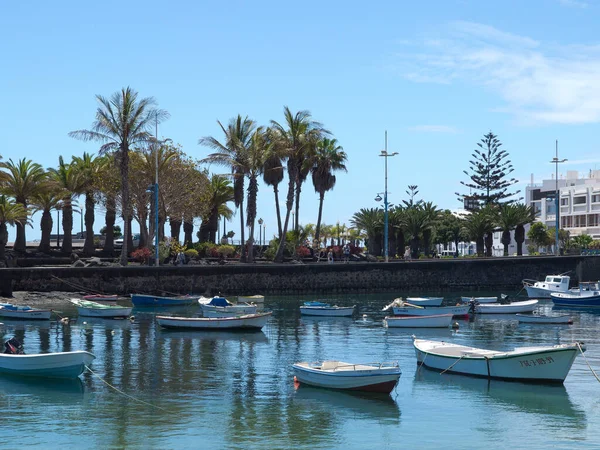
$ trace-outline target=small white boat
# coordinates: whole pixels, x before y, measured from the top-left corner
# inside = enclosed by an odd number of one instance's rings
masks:
[[[443,297],[407,297],[406,300],[409,303],[419,306],[441,306],[443,301]]]
[[[451,314],[454,316],[468,316],[471,308],[469,304],[464,305],[436,307],[423,307],[412,304],[408,302],[404,302],[399,299],[398,298],[392,306],[393,314],[397,316],[423,316],[440,315]]]
[[[467,303],[473,301],[480,303],[494,303],[498,302],[498,297],[468,297],[462,296],[461,299],[462,302]]]
[[[95,358],[93,354],[83,351],[74,351],[72,352],[48,353],[44,354],[0,353],[0,373],[22,376],[46,377],[55,378],[76,378],[85,370],[85,366],[90,365]],[[8,343],[16,343],[20,352],[23,348],[18,341],[11,339],[5,343],[5,347],[15,349]]]
[[[242,302],[260,304],[264,303],[264,295],[253,295],[249,296],[238,296],[238,303],[244,303]]]
[[[595,282],[580,282],[578,287],[567,292],[550,293],[550,296],[553,302],[556,306],[567,307],[600,307],[600,290],[599,283]]]
[[[229,317],[239,315],[256,314],[258,306],[246,303],[240,304],[233,304],[223,297],[213,297],[209,303],[204,303],[203,297],[198,300],[204,317]]]
[[[296,382],[303,384],[325,388],[360,391],[389,393],[393,390],[401,375],[398,363],[379,363],[357,364],[335,361],[325,361],[318,363],[300,362],[292,365]]]
[[[440,314],[442,315],[419,316],[393,317],[386,317],[383,324],[389,328],[446,328],[450,326],[452,321],[453,315],[451,314]]]
[[[549,298],[551,293],[560,292],[569,292],[569,287],[570,277],[565,275],[547,275],[544,281],[538,281],[526,279],[522,281],[524,287],[527,292],[529,298]]]
[[[131,315],[132,308],[123,306],[102,304],[90,301],[78,299],[70,299],[71,303],[77,306],[79,316],[86,317],[101,317],[105,318],[128,317]]]
[[[93,294],[89,294],[91,295],[84,295],[82,299],[92,301],[99,302],[116,302],[118,299],[118,295]]]
[[[0,303],[0,317],[15,319],[34,320],[49,320],[51,316],[51,310],[41,309],[37,309],[27,306],[16,305],[9,303]]]
[[[301,315],[316,316],[343,317],[348,317],[353,315],[356,306],[346,307],[341,307],[336,305],[332,306],[329,304],[320,302],[305,302],[303,306],[300,307],[300,311]]]
[[[586,349],[582,343],[577,343],[549,346],[527,347],[518,348],[510,351],[499,351],[482,349],[444,342],[418,339],[414,338],[413,343],[417,358],[417,363],[426,367],[444,372],[450,372],[481,377],[503,379],[507,380],[543,383],[563,383],[578,353]]]
[[[550,316],[539,314],[520,314],[516,314],[516,315],[520,323],[528,323],[551,324],[572,324],[573,322],[569,314]]]
[[[165,328],[182,328],[204,330],[260,330],[265,326],[272,313],[267,311],[266,313],[252,314],[232,317],[216,318],[196,318],[169,316],[155,316],[159,325]]]
[[[526,300],[528,301],[512,302],[514,303],[502,304],[497,303],[495,304],[481,304],[479,305],[475,304],[475,312],[482,314],[507,314],[520,313],[533,312],[536,308],[538,304],[538,300]]]

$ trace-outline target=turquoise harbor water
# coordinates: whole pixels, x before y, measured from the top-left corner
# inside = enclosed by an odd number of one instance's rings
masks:
[[[97,355],[91,370],[116,388],[156,408],[120,395],[88,371],[79,380],[55,382],[0,377],[0,409],[3,418],[1,448],[203,448],[390,449],[455,447],[460,448],[597,448],[600,443],[600,387],[580,355],[563,386],[540,386],[484,380],[417,369],[411,335],[497,349],[536,344],[551,345],[581,340],[587,344],[586,356],[593,368],[600,372],[600,314],[573,311],[574,325],[519,325],[513,316],[478,316],[471,322],[459,319],[460,330],[390,330],[382,327],[383,314],[378,310],[396,296],[392,295],[331,297],[338,304],[361,304],[358,314],[353,318],[301,318],[297,309],[302,301],[317,297],[268,297],[265,306],[275,312],[262,333],[249,333],[166,331],[156,326],[153,310],[135,309],[136,322],[81,318],[66,327],[58,323],[4,321],[4,338],[14,335],[23,341],[27,353],[84,349]],[[335,359],[354,362],[399,361],[404,374],[391,397],[348,394],[306,387],[294,388],[291,363],[316,360]],[[61,302],[61,313],[74,317],[75,311]],[[192,315],[198,307],[170,311]],[[545,311],[552,308],[550,301],[540,303]]]

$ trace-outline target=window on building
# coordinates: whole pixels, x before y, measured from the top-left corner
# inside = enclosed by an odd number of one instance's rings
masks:
[[[577,196],[573,198],[573,204],[576,205],[586,204],[587,202],[586,196]]]
[[[569,204],[569,199],[568,197],[565,197],[561,198],[560,202],[561,206],[568,206]]]
[[[599,218],[598,214],[589,214],[587,218],[587,226],[590,227],[597,227],[599,223]]]
[[[600,203],[600,194],[594,194],[593,196],[592,194],[591,201],[593,203]]]
[[[573,216],[574,222],[573,226],[577,228],[585,227],[587,226],[586,221],[586,215],[576,215],[578,216]]]
[[[568,228],[572,227],[572,216],[562,216],[560,217],[561,221],[561,227],[564,228]]]

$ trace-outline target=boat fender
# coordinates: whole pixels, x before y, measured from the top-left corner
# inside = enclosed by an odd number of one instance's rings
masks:
[[[454,329],[458,329],[459,327],[459,326],[458,322],[454,322],[452,325],[453,330]]]
[[[129,317],[129,320],[132,322],[136,321],[135,320],[135,315],[134,317],[133,315]]]

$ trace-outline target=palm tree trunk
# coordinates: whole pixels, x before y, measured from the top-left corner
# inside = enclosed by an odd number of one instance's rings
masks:
[[[249,178],[248,194],[247,217],[247,223],[250,227],[250,232],[248,250],[248,255],[247,260],[250,264],[254,262],[254,239],[255,223],[257,207],[256,203],[258,190],[258,184],[256,175],[251,174]]]
[[[40,223],[41,233],[41,239],[38,247],[38,251],[49,254],[51,245],[50,240],[50,235],[52,231],[53,222],[50,210],[44,210],[41,219]]]
[[[283,262],[283,258],[286,241],[286,236],[288,228],[289,219],[293,205],[294,200],[295,176],[289,176],[288,189],[287,197],[286,202],[286,214],[283,229],[281,234],[280,239],[279,245],[274,259],[275,262]]]
[[[324,200],[324,192],[320,192],[319,195],[319,204],[318,217],[315,232],[315,242],[317,246],[317,252],[320,247],[320,232],[322,216],[322,212]]]
[[[523,255],[523,251],[522,246],[523,248],[524,238],[525,234],[523,225],[517,225],[516,229],[515,230],[515,240],[517,248],[517,256],[521,256]]]
[[[131,254],[131,252],[135,250],[133,246],[133,242],[132,227],[133,218],[130,217],[128,221],[127,227],[128,229],[128,234],[125,235],[126,239],[124,239],[124,243],[127,239],[127,245],[129,250],[129,254]]]
[[[245,230],[244,213],[243,204],[243,200],[242,202],[241,200],[239,209],[240,215],[240,223],[241,231],[240,229],[241,237],[240,261],[241,262],[246,262],[246,253]]]
[[[114,226],[116,218],[116,209],[115,198],[112,196],[108,196],[106,200],[105,228],[106,230],[105,237],[105,241],[103,249],[106,252],[112,253],[114,250]]]
[[[511,239],[510,234],[510,230],[504,230],[502,234],[502,238],[501,240],[504,248],[503,255],[505,257],[509,256],[509,247]]]
[[[184,245],[189,246],[193,245],[193,230],[194,228],[192,219],[191,219],[184,221],[183,225],[184,233]]]
[[[86,232],[83,253],[88,256],[93,255],[95,250],[94,241],[94,236],[93,227],[95,218],[94,211],[94,206],[95,204],[93,196],[93,192],[86,192],[85,199],[85,226]]]
[[[476,240],[476,248],[477,256],[480,257],[484,256],[484,237],[482,236],[478,236]]]
[[[282,224],[280,211],[280,207],[278,193],[278,186],[277,184],[273,186],[273,187],[275,199],[276,212],[278,227],[278,234],[279,238],[281,238],[282,232]]]
[[[152,239],[150,239],[150,235],[148,227],[148,213],[147,209],[143,210],[140,210],[138,214],[139,214],[140,236],[138,248],[142,248],[152,244]]]
[[[485,246],[486,248],[485,253],[486,257],[491,257],[492,255],[493,238],[493,234],[494,233],[490,232],[486,234],[485,239]]]
[[[5,249],[8,239],[8,231],[7,226],[5,222],[1,222],[0,225],[0,261],[5,261]]]
[[[179,241],[179,237],[182,224],[182,221],[178,219],[171,217],[169,218],[170,226],[170,235],[171,239],[173,239],[177,241]]]
[[[73,213],[70,199],[65,199],[63,206],[63,214],[62,218],[63,232],[64,235],[61,249],[63,253],[72,253],[73,250],[72,245],[73,214]]]
[[[413,237],[411,241],[411,250],[412,258],[417,259],[419,258],[419,240],[418,236],[413,236]]]
[[[301,182],[297,181],[296,185],[295,200],[295,211],[294,222],[293,227],[294,225],[294,231],[298,231],[299,227],[299,203],[301,191]]]
[[[26,252],[26,240],[25,223],[16,223],[16,238],[13,247],[13,251],[18,252]],[[17,203],[21,203],[27,209],[27,203],[21,199],[17,199]]]
[[[121,200],[122,204],[122,209],[124,221],[124,225],[123,236],[124,234],[123,244],[120,257],[120,264],[125,267],[128,263],[129,241],[131,234],[130,224],[131,226],[131,218],[129,192],[129,156],[128,152],[129,150],[127,146],[123,145],[120,149],[120,160],[121,190],[122,196]]]

